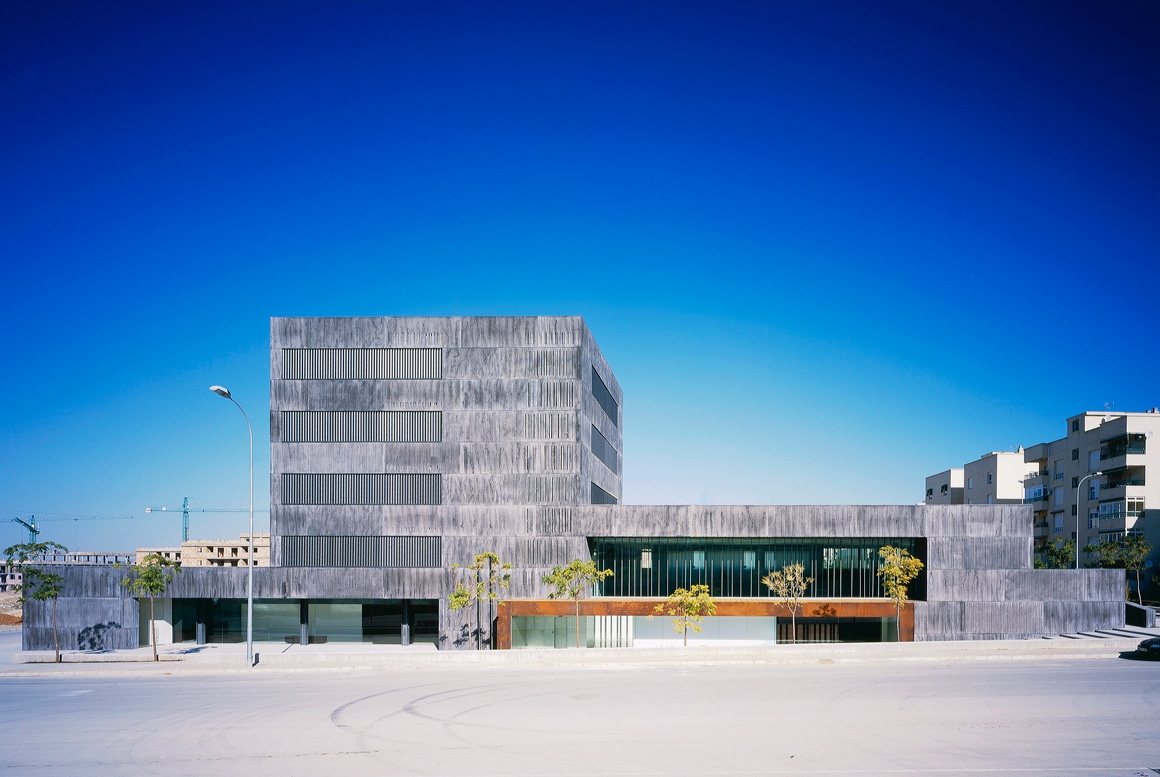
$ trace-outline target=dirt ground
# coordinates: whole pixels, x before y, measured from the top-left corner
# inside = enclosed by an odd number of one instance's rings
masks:
[[[22,610],[19,600],[19,593],[0,593],[0,625],[16,625],[21,623],[22,617]]]

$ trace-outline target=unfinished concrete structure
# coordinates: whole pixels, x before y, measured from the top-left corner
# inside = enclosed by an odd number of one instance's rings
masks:
[[[906,635],[920,640],[1024,637],[1122,625],[1124,572],[1117,570],[1043,571],[1032,570],[1032,511],[1024,505],[814,506],[636,506],[621,503],[623,393],[582,318],[574,317],[413,318],[273,318],[271,326],[271,566],[255,568],[256,639],[343,639],[378,642],[425,638],[444,648],[467,648],[476,643],[474,612],[449,610],[447,596],[476,554],[491,551],[513,565],[510,599],[544,599],[543,574],[575,558],[593,560],[616,571],[587,606],[593,619],[620,618],[617,602],[664,597],[675,586],[704,582],[718,598],[752,602],[736,609],[753,617],[777,617],[776,605],[759,581],[764,574],[800,560],[813,578],[810,613],[825,639],[876,639],[889,633],[881,614],[877,549],[886,543],[908,548],[927,564],[913,591]],[[59,617],[64,645],[135,646],[140,640],[137,603],[119,586],[116,569],[68,569]],[[238,639],[246,569],[192,568],[174,580],[168,617],[173,639]],[[29,649],[51,644],[47,609],[28,604],[24,646]],[[602,634],[612,620],[591,626]]]

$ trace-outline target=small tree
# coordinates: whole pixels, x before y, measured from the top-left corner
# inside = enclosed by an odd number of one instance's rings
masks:
[[[179,565],[157,553],[150,553],[143,558],[140,564],[128,565],[129,575],[121,581],[121,585],[127,587],[135,597],[148,597],[150,605],[150,640],[153,650],[154,662],[159,661],[156,636],[155,609],[155,598],[163,595],[174,578],[174,574],[182,571]]]
[[[1095,544],[1087,544],[1082,551],[1093,556],[1097,566],[1108,568],[1122,568],[1135,574],[1138,603],[1143,607],[1140,574],[1145,567],[1152,546],[1141,535],[1128,535],[1117,540],[1105,540]]]
[[[44,602],[52,601],[52,623],[54,642],[55,662],[59,663],[61,659],[57,623],[57,600],[63,591],[63,577],[59,574],[47,571],[34,565],[37,559],[42,559],[48,554],[68,551],[65,546],[52,541],[44,542],[21,543],[7,548],[5,552],[8,567],[19,566],[22,576],[22,583],[13,589],[22,593],[19,600],[22,604],[29,600]]]
[[[924,567],[923,563],[904,549],[884,545],[878,552],[882,560],[876,574],[881,578],[886,593],[896,606],[896,639],[901,642],[901,610],[907,600],[908,586],[918,575]]]
[[[449,604],[452,610],[459,610],[475,602],[476,608],[476,635],[477,649],[481,649],[481,634],[482,630],[480,609],[482,600],[488,601],[489,624],[495,620],[492,614],[492,602],[497,606],[503,606],[501,591],[510,587],[512,565],[502,562],[495,552],[485,552],[474,557],[473,563],[462,568],[474,573],[471,586],[466,586],[460,581],[449,597]],[[494,650],[494,637],[489,627],[489,641]],[[451,568],[459,568],[458,564]]]
[[[548,596],[552,599],[571,598],[575,603],[575,624],[576,648],[580,648],[579,601],[582,594],[590,587],[613,575],[612,569],[598,570],[594,561],[584,561],[575,558],[565,566],[555,566],[550,573],[543,576],[542,581],[554,589]]]
[[[1043,558],[1042,567],[1036,564],[1037,568],[1064,569],[1072,568],[1075,562],[1075,539],[1070,538],[1066,539],[1057,539],[1045,545],[1042,554]]]
[[[687,648],[687,634],[689,629],[699,632],[703,631],[699,624],[705,617],[715,615],[716,611],[715,603],[710,595],[709,586],[702,584],[694,584],[689,589],[678,588],[670,594],[666,601],[654,607],[654,614],[664,614],[673,617],[674,632],[683,633],[683,643]]]
[[[778,597],[791,613],[792,642],[796,645],[796,615],[800,611],[802,604],[801,600],[808,588],[809,583],[813,582],[813,578],[804,576],[804,565],[795,563],[783,567],[781,571],[771,572],[762,579],[762,583],[766,585],[774,595]]]

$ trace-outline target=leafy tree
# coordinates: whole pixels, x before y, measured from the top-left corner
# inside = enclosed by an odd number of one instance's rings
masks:
[[[1042,554],[1043,560],[1035,559],[1041,563],[1035,568],[1063,569],[1073,568],[1075,560],[1075,540],[1071,538],[1057,539],[1045,545]]]
[[[1082,551],[1091,555],[1098,566],[1108,568],[1122,568],[1135,574],[1138,603],[1143,607],[1140,575],[1151,551],[1151,545],[1141,535],[1128,535],[1116,540],[1105,540],[1095,544],[1087,544]]]
[[[127,587],[135,597],[148,597],[150,605],[150,639],[153,650],[154,661],[159,661],[156,636],[155,613],[155,598],[164,595],[176,574],[182,571],[180,566],[158,553],[150,553],[143,558],[140,564],[128,565],[129,575],[121,581],[121,585]]]
[[[678,588],[670,594],[666,601],[656,606],[653,613],[673,616],[674,631],[683,634],[683,643],[687,648],[687,633],[690,628],[697,632],[703,632],[699,624],[705,617],[715,615],[716,606],[709,592],[709,586],[702,584],[694,584],[688,589]]]
[[[796,645],[796,615],[800,611],[802,604],[801,600],[814,578],[804,577],[804,565],[797,563],[785,566],[777,572],[771,572],[762,579],[762,583],[767,586],[774,595],[778,597],[791,613],[792,641]]]
[[[473,579],[469,586],[459,582],[454,590],[449,596],[449,603],[452,610],[459,610],[473,603],[476,605],[476,635],[477,649],[481,649],[481,602],[486,600],[488,604],[489,623],[493,622],[492,605],[503,606],[501,591],[510,587],[512,565],[501,561],[495,552],[485,552],[474,557],[473,563],[462,568],[473,573]],[[494,649],[494,635],[489,633],[489,639]],[[460,565],[452,565],[454,569]]]
[[[598,570],[594,561],[583,561],[575,558],[565,566],[555,566],[550,573],[543,576],[542,581],[554,589],[549,595],[550,599],[571,598],[575,603],[575,621],[576,647],[580,648],[579,603],[580,596],[593,585],[613,575],[612,569]]]
[[[59,663],[61,659],[57,623],[57,600],[63,591],[63,577],[59,574],[47,571],[35,565],[36,560],[57,552],[67,552],[67,547],[52,541],[42,542],[21,543],[8,547],[5,551],[8,567],[19,566],[22,574],[22,583],[14,589],[21,592],[20,603],[30,600],[43,602],[52,601],[52,622],[54,642],[55,661]]]
[[[901,642],[901,610],[907,600],[909,584],[915,579],[924,567],[923,563],[904,549],[888,546],[880,547],[879,554],[882,560],[876,574],[881,578],[885,591],[896,607],[896,639]]]

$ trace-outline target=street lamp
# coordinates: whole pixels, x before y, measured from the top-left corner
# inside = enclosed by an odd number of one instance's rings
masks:
[[[229,390],[222,386],[215,385],[208,388],[213,392],[233,402],[241,411],[246,422],[249,434],[250,458],[249,536],[248,545],[248,574],[247,597],[247,656],[248,664],[252,667],[254,662],[253,641],[253,589],[254,543],[253,498],[253,438],[252,427],[245,411],[242,407],[232,396]]]
[[[1079,558],[1080,560],[1080,521],[1081,517],[1080,512],[1080,494],[1084,481],[1090,478],[1103,475],[1102,471],[1096,471],[1081,478],[1077,485],[1075,502],[1077,522],[1075,541],[1076,563],[1076,571],[1080,569]],[[1082,578],[1080,578],[1080,584],[1081,601],[1082,599]]]

